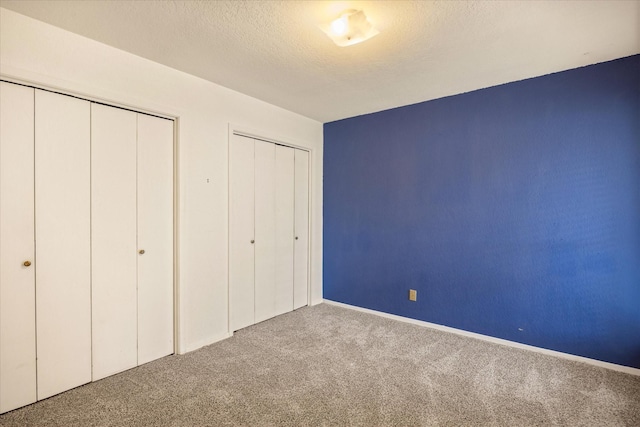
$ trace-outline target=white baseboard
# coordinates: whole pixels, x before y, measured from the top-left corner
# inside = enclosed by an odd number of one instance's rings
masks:
[[[493,343],[531,351],[565,359],[585,363],[591,365],[637,376],[640,376],[640,369],[601,361],[584,357],[542,348],[502,339],[458,329],[414,319],[373,310],[324,299],[323,302],[332,305],[376,315],[382,317],[416,325],[463,336],[477,339]]]

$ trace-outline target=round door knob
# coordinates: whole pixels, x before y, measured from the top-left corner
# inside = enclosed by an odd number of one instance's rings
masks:
[[[139,250],[139,254],[141,254],[141,255],[145,253],[145,251],[146,250],[143,249]]]
[[[295,240],[298,240],[298,236],[297,237],[296,235]]]
[[[27,260],[28,261],[26,261],[22,264],[27,267],[29,267],[31,264],[31,262]]]
[[[252,245],[255,241],[256,240],[251,240]]]

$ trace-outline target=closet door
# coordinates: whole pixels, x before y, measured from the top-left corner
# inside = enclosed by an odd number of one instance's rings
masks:
[[[5,412],[36,401],[35,283],[34,227],[34,89],[0,81],[0,413]]]
[[[276,255],[275,251],[276,245],[276,209],[275,188],[276,184],[275,151],[275,144],[255,139],[255,323],[268,319],[276,315],[276,306],[274,297],[276,290]]]
[[[276,284],[273,296],[275,307],[274,315],[279,315],[293,310],[294,236],[294,148],[277,145],[276,150],[276,253]]]
[[[230,205],[229,222],[229,287],[230,331],[234,331],[245,327],[254,324],[254,286],[255,274],[254,194],[254,140],[248,138],[232,134],[230,146],[230,189],[229,201]]]
[[[309,237],[309,156],[308,152],[295,149],[295,243],[294,266],[294,310],[308,304],[308,259]]]
[[[92,267],[92,356],[94,381],[127,369],[137,366],[137,285],[136,198],[137,183],[136,178],[136,113],[92,103],[91,151]]]
[[[142,364],[173,353],[173,155],[173,121],[167,120],[138,113],[137,136],[138,192],[138,234],[137,238],[138,258],[138,364]]]
[[[91,381],[91,298],[90,219],[90,102],[45,91],[35,90],[35,210],[36,261],[37,377],[38,401]]]

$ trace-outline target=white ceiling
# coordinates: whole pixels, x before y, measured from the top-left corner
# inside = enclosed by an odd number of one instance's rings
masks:
[[[0,0],[0,6],[211,81],[322,122],[332,121],[591,64],[640,53],[640,1],[334,1],[61,1],[22,1]],[[317,27],[348,8],[363,9],[380,31],[379,35],[361,44],[339,48]]]

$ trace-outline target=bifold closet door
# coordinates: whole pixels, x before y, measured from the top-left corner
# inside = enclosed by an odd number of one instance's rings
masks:
[[[137,230],[136,195],[137,189],[136,168],[136,150],[137,114],[129,111],[92,103],[91,130],[91,175],[92,243],[92,356],[94,381],[133,367],[137,365],[137,257],[136,235]]]
[[[229,197],[230,208],[229,217],[229,287],[230,331],[234,331],[245,327],[254,324],[254,317],[255,242],[254,217],[255,175],[254,140],[249,138],[236,135],[232,135],[230,144]]]
[[[307,305],[309,201],[308,152],[244,136],[232,135],[230,146],[230,278],[229,282],[230,302],[230,330],[234,331]]]
[[[38,401],[91,381],[91,268],[90,235],[90,102],[41,90],[35,91],[35,212],[36,262],[37,377]]]
[[[275,316],[276,302],[274,296],[276,292],[276,167],[276,148],[275,144],[254,139],[255,149],[255,279],[254,283],[255,289],[255,317],[254,324]]]
[[[0,82],[0,308],[0,414],[36,401],[35,275],[34,222],[34,89],[8,83]]]
[[[276,246],[275,250],[276,258],[276,284],[273,296],[275,306],[273,316],[293,311],[294,258],[294,148],[276,145],[276,184],[275,188],[276,206]]]
[[[295,150],[295,243],[294,266],[294,310],[308,304],[308,294],[309,220],[309,153],[301,150]]]
[[[141,114],[137,114],[138,190],[137,210],[138,220],[138,300],[138,365],[166,356],[173,353],[173,178],[173,121]]]
[[[1,82],[0,103],[0,412],[5,412],[89,382],[173,353],[173,122],[42,90]]]

